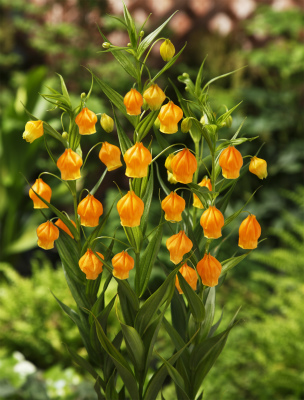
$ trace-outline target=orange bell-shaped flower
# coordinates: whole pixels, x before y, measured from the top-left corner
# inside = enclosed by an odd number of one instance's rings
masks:
[[[79,134],[84,135],[90,135],[95,133],[96,129],[95,125],[97,121],[97,117],[95,113],[91,111],[86,107],[84,108],[83,108],[81,112],[76,116],[75,121],[78,126],[79,130]]]
[[[223,150],[219,158],[219,165],[221,166],[222,170],[222,175],[227,179],[234,179],[238,178],[240,174],[240,170],[243,164],[243,159],[241,153],[233,146],[229,146],[224,150]]]
[[[121,153],[120,148],[116,146],[108,143],[109,142],[103,142],[102,146],[99,153],[99,158],[106,166],[109,172],[116,169],[123,165],[122,164],[120,158]]]
[[[221,230],[224,225],[224,217],[220,210],[219,210],[214,206],[209,206],[209,207],[202,215],[200,221],[200,223],[204,230],[204,236],[210,239],[216,239],[222,236]]]
[[[167,195],[161,204],[161,208],[164,210],[165,214],[165,220],[173,222],[177,222],[182,220],[182,216],[181,215],[185,208],[186,203],[184,199],[176,193],[175,192],[171,192],[168,196]]]
[[[60,156],[57,162],[57,166],[59,169],[61,173],[61,178],[64,180],[75,180],[81,178],[80,169],[83,163],[82,158],[75,152],[72,149],[68,148],[70,149],[66,149],[64,153]]]
[[[196,271],[185,263],[186,264],[183,264],[179,271],[188,284],[190,285],[193,290],[196,290],[197,286],[198,277]],[[179,293],[180,294],[184,293],[183,292],[180,286],[178,277],[176,275],[176,280],[175,285]]]
[[[115,255],[112,259],[112,264],[114,269],[113,272],[113,276],[121,280],[126,279],[129,277],[129,271],[133,269],[134,267],[134,260],[127,252],[123,251],[122,252]]]
[[[143,94],[144,99],[147,103],[149,105],[150,109],[154,111],[159,109],[166,97],[165,93],[162,90],[157,84],[152,84]]]
[[[168,103],[161,107],[161,109],[159,113],[158,118],[160,122],[160,131],[167,134],[172,134],[178,131],[178,122],[182,119],[183,115],[183,112],[181,108],[176,105],[171,101],[168,102]]]
[[[254,174],[260,179],[263,179],[267,177],[267,163],[266,161],[255,156],[253,158],[252,156],[249,166],[249,171]]]
[[[140,220],[144,210],[144,204],[142,200],[132,191],[128,191],[128,193],[119,200],[117,204],[117,208],[120,218],[122,226],[133,227],[140,225]]]
[[[148,170],[148,166],[152,160],[152,156],[150,152],[141,142],[137,142],[137,143],[126,151],[124,155],[124,160],[127,167],[126,172],[126,176],[134,178],[141,178],[147,176]]]
[[[205,253],[203,259],[198,262],[197,267],[197,271],[200,276],[202,280],[202,283],[206,286],[212,287],[217,285],[218,283],[218,279],[221,273],[222,267],[220,262],[214,257],[209,254]]]
[[[25,126],[25,130],[23,134],[23,140],[24,138],[27,142],[31,143],[38,138],[42,136],[44,132],[43,125],[43,121],[39,120],[35,121],[31,121],[27,122]]]
[[[38,245],[40,247],[46,250],[54,248],[54,242],[59,236],[59,230],[51,221],[47,221],[39,226],[37,229]]]
[[[202,187],[206,187],[210,190],[208,191],[212,191],[212,186],[210,178],[204,177],[200,183],[197,184]],[[202,203],[196,194],[193,194],[193,206],[200,209],[204,209],[204,207]]]
[[[239,239],[238,246],[244,249],[253,249],[257,248],[258,242],[259,237],[261,236],[261,227],[257,220],[256,219],[255,215],[250,214],[243,222],[242,222],[239,228]]]
[[[34,192],[34,191],[40,195],[45,200],[50,203],[52,192],[52,190],[49,185],[44,182],[41,178],[38,178],[35,182],[34,184],[29,191],[29,197],[33,200],[34,208],[34,209],[38,209],[47,208],[49,207],[41,200],[38,197]]]
[[[58,218],[58,219],[55,224],[57,226],[63,230],[65,232],[73,239],[74,239],[74,237],[70,230],[69,229],[66,225],[62,220]],[[76,225],[74,221],[70,220],[70,221],[75,227],[76,229]]]
[[[125,95],[124,100],[124,104],[126,107],[127,114],[132,115],[139,115],[141,112],[141,108],[143,104],[143,99],[142,95],[135,89],[133,88]]]
[[[86,273],[86,279],[90,280],[94,280],[97,279],[98,275],[102,272],[103,268],[102,269],[103,264],[93,252],[91,249],[88,249],[84,255],[80,258],[79,262],[79,266],[82,272]],[[96,253],[103,259],[104,259],[104,257],[101,253],[97,252]]]
[[[171,162],[171,166],[174,177],[178,182],[186,184],[192,182],[193,176],[197,168],[197,162],[195,157],[188,149],[184,149],[176,154],[173,158]]]
[[[177,264],[182,261],[184,255],[190,251],[192,249],[193,245],[192,241],[188,238],[183,230],[182,229],[179,233],[174,235],[167,239],[166,244],[166,246],[170,253],[170,260],[175,264]]]
[[[78,214],[81,218],[81,225],[89,227],[94,227],[98,225],[99,223],[99,218],[103,213],[103,207],[100,201],[97,200],[93,195],[89,194],[78,204],[77,211]]]

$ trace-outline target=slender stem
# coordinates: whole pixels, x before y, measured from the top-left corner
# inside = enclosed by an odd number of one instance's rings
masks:
[[[194,174],[194,178],[193,181],[196,185],[198,182],[199,167],[200,149],[200,141],[196,142],[195,143],[195,155],[197,162],[198,167],[197,168]],[[196,225],[197,212],[197,208],[195,207],[193,207],[193,230],[195,229]]]

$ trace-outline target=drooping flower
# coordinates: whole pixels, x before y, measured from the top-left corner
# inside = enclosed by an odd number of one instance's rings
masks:
[[[160,131],[167,134],[172,134],[178,131],[178,122],[182,119],[183,115],[183,112],[181,108],[173,103],[174,102],[170,101],[168,103],[162,106],[159,113],[158,118],[160,122]]]
[[[184,149],[177,153],[173,158],[171,162],[171,166],[174,177],[178,182],[183,183],[191,183],[193,178],[193,174],[194,174],[197,168],[197,162],[195,157],[188,149]]]
[[[30,189],[29,192],[29,196],[33,201],[34,209],[38,209],[47,208],[49,207],[41,200],[38,197],[34,192],[34,191],[40,195],[45,200],[50,203],[52,192],[52,190],[49,185],[44,182],[41,178],[38,178]]]
[[[113,272],[113,276],[121,280],[126,279],[129,277],[129,271],[133,269],[134,267],[134,260],[127,252],[123,251],[114,256],[112,259],[112,264],[114,269]]]
[[[240,170],[243,164],[243,159],[241,153],[233,146],[228,146],[227,148],[223,150],[219,158],[219,165],[221,166],[222,170],[222,175],[227,179],[234,179],[238,178],[240,174]]]
[[[86,273],[86,279],[91,280],[95,280],[102,271],[103,269],[103,264],[93,252],[91,249],[88,249],[84,255],[80,258],[79,262],[79,266],[82,272]],[[96,253],[103,259],[104,259],[104,257],[101,253],[97,252]]]
[[[37,229],[38,245],[40,247],[46,250],[54,248],[54,241],[58,239],[59,235],[59,230],[51,221],[47,221],[39,226]]]
[[[253,249],[257,248],[258,242],[258,240],[261,235],[261,227],[256,218],[256,216],[251,214],[242,222],[239,228],[239,239],[238,246],[244,249]]]
[[[143,94],[144,99],[147,103],[149,105],[150,109],[154,111],[159,109],[166,97],[165,93],[162,90],[157,84],[152,84]]]
[[[267,177],[267,162],[263,159],[257,158],[259,157],[254,156],[253,158],[252,156],[249,166],[249,171],[254,174],[260,179],[263,179]]]
[[[117,208],[120,218],[122,226],[133,227],[140,225],[140,220],[144,210],[144,204],[142,200],[132,191],[128,191],[128,193],[119,200],[117,204]]]
[[[202,283],[206,286],[212,287],[217,285],[218,283],[218,279],[221,273],[222,267],[220,262],[214,257],[209,254],[205,253],[204,257],[198,262],[197,267],[197,271],[200,276],[202,280]]]
[[[76,116],[75,121],[78,126],[79,130],[79,134],[84,135],[90,135],[95,133],[96,129],[95,125],[97,121],[97,117],[95,113],[91,111],[86,107],[84,108],[83,108],[81,112]]]
[[[210,190],[208,191],[212,191],[212,186],[210,178],[204,177],[200,183],[197,184],[202,187],[206,187]],[[202,203],[196,194],[193,194],[193,206],[200,209],[204,209],[204,207]]]
[[[63,230],[65,232],[73,239],[74,239],[74,237],[70,230],[62,220],[58,218],[58,219],[55,224],[57,226]],[[70,220],[70,221],[75,227],[76,229],[76,225],[74,221]]]
[[[219,210],[214,206],[209,206],[209,207],[202,215],[200,221],[200,223],[204,230],[204,236],[210,239],[216,239],[222,236],[221,230],[224,225],[224,217],[220,210]]]
[[[122,164],[120,159],[121,153],[120,148],[107,142],[103,142],[102,146],[99,153],[99,158],[106,166],[109,172],[116,169],[123,165]]]
[[[37,121],[28,121],[25,126],[25,130],[23,133],[23,140],[24,138],[27,142],[31,143],[38,138],[42,136],[44,132],[43,125],[43,121],[39,120],[35,120]]]
[[[57,166],[59,169],[61,173],[61,178],[64,180],[75,180],[81,178],[80,169],[83,163],[82,158],[75,152],[71,149],[69,148],[65,150],[65,151],[59,158],[57,162]]]
[[[135,89],[133,88],[125,95],[124,100],[124,104],[126,107],[127,114],[132,115],[139,115],[141,112],[141,108],[143,104],[143,99],[142,95]]]
[[[184,255],[186,254],[192,249],[193,245],[192,241],[187,237],[185,232],[182,229],[179,233],[174,235],[167,239],[166,244],[166,246],[170,253],[170,260],[175,264],[177,264],[182,261]]]
[[[97,200],[93,195],[89,194],[78,204],[77,211],[77,212],[81,219],[81,225],[89,227],[94,227],[98,225],[100,216],[103,214],[103,207],[100,201]]]
[[[175,48],[171,41],[168,39],[166,39],[162,44],[160,47],[160,54],[163,60],[167,62],[171,60],[175,53]]]
[[[101,126],[107,133],[111,133],[113,131],[114,127],[114,121],[111,117],[104,113],[101,115],[100,122]]]
[[[147,176],[148,172],[148,166],[152,160],[152,156],[149,150],[140,142],[136,142],[135,145],[130,148],[125,152],[124,157],[125,162],[127,167],[126,172],[126,176],[134,178],[141,178]]]
[[[175,192],[171,192],[168,196],[165,197],[161,204],[161,208],[165,211],[165,220],[173,222],[177,222],[182,220],[182,216],[181,215],[185,208],[186,203],[184,199],[176,193]]]
[[[196,271],[185,263],[186,264],[183,264],[179,271],[188,284],[190,285],[193,290],[196,290],[197,286],[197,283],[198,279]],[[183,292],[180,286],[178,276],[176,276],[176,280],[175,285],[179,293],[180,294],[184,293]]]

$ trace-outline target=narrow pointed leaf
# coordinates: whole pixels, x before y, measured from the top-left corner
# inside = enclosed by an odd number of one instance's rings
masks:
[[[155,75],[151,81],[151,83],[155,81],[157,79],[167,70],[175,63],[185,48],[187,44],[186,42],[185,44],[181,50],[170,60],[166,63],[164,67]]]
[[[158,116],[159,112],[159,110],[155,110],[157,111],[151,111],[136,127],[137,136],[137,140],[138,142],[142,141],[145,136],[149,133],[152,128],[154,124],[154,122]]]
[[[120,322],[121,327],[124,338],[129,355],[132,362],[135,367],[138,371],[143,371],[145,364],[145,358],[144,356],[145,352],[144,345],[141,338],[136,330],[132,327],[124,324]]]
[[[207,337],[213,323],[215,311],[215,287],[210,287],[209,290],[205,305],[205,319],[200,332],[200,338],[201,340]]]
[[[118,137],[121,149],[123,156],[127,150],[133,146],[133,144],[129,138],[124,131],[120,123],[118,118],[117,118],[115,110],[113,109],[114,116],[114,120],[116,125]]]
[[[199,297],[191,287],[186,281],[182,275],[178,271],[178,277],[180,286],[183,292],[187,299],[190,309],[195,321],[197,322],[201,322],[204,320],[205,316],[205,309],[204,305]]]
[[[233,257],[222,262],[222,267],[221,276],[225,275],[226,273],[237,265],[250,254],[252,250],[251,250],[246,253],[242,255],[237,257]]]

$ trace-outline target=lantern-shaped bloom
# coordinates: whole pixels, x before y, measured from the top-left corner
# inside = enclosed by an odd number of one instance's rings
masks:
[[[150,152],[141,142],[137,142],[137,143],[126,151],[124,155],[124,160],[127,167],[126,172],[126,176],[134,178],[141,178],[147,176],[148,170],[148,166],[152,160],[152,156]]]
[[[192,241],[188,238],[183,230],[182,229],[179,233],[174,235],[167,239],[166,244],[166,246],[170,253],[170,260],[175,264],[177,264],[182,261],[184,255],[190,251],[192,249],[193,245]]]
[[[100,122],[101,126],[107,133],[111,133],[113,131],[114,127],[114,121],[111,117],[104,113],[101,115]]]
[[[62,220],[58,218],[58,219],[55,224],[57,226],[63,230],[65,232],[73,239],[74,239],[74,237],[70,230]],[[75,227],[76,229],[76,225],[74,221],[70,220],[70,221]]]
[[[142,200],[132,191],[128,191],[128,193],[119,200],[117,204],[117,208],[120,218],[122,226],[133,227],[140,225],[140,220],[144,210],[144,204]]]
[[[49,185],[44,182],[41,178],[38,178],[35,182],[34,184],[29,191],[29,197],[33,200],[34,208],[34,209],[38,209],[47,208],[49,207],[41,200],[38,197],[34,192],[34,191],[40,195],[45,200],[50,203],[52,192],[52,190]]]
[[[200,183],[197,184],[202,187],[206,187],[210,190],[208,191],[212,191],[212,186],[210,178],[204,177]],[[193,194],[193,206],[200,209],[203,209],[204,207],[202,203],[196,194]]]
[[[190,285],[193,290],[196,290],[197,286],[197,281],[198,279],[196,271],[185,263],[186,264],[183,264],[179,271],[188,284]],[[178,277],[176,275],[176,280],[175,285],[179,293],[182,294],[183,292],[180,286]]]
[[[27,142],[31,143],[38,138],[42,136],[44,132],[43,125],[43,121],[39,120],[35,121],[31,121],[27,122],[25,126],[25,130],[23,134],[23,140],[24,138]]]
[[[142,95],[135,89],[133,88],[125,95],[124,100],[124,104],[126,107],[127,114],[132,115],[139,115],[141,112],[141,108],[143,104],[143,99]]]
[[[167,62],[171,60],[175,53],[175,48],[171,41],[168,39],[166,39],[162,44],[160,47],[160,54],[163,60]]]
[[[95,125],[97,121],[97,117],[95,113],[91,111],[86,107],[82,109],[82,111],[76,116],[75,121],[79,128],[79,134],[84,135],[88,135],[93,134],[97,131]]]
[[[227,179],[234,179],[238,178],[240,174],[240,170],[243,164],[243,159],[241,153],[233,146],[229,146],[224,150],[223,150],[219,158],[219,165],[221,166],[222,170],[222,175]]]
[[[202,283],[206,286],[212,287],[217,285],[218,283],[218,279],[221,273],[222,267],[220,262],[214,257],[209,254],[205,253],[203,259],[198,262],[197,267],[197,271],[200,276],[202,280]]]
[[[103,207],[100,201],[97,200],[93,195],[89,194],[78,204],[77,211],[78,214],[81,218],[81,225],[89,227],[93,227],[97,226],[99,222],[99,218],[103,213]]]
[[[143,97],[147,104],[149,105],[150,109],[154,111],[159,109],[166,97],[165,93],[162,90],[157,84],[153,84],[143,93]]]
[[[194,174],[197,168],[197,162],[195,157],[188,149],[184,149],[175,155],[171,162],[171,166],[174,177],[178,182],[183,183],[191,183],[193,178],[193,174]]]
[[[97,279],[98,275],[102,272],[103,268],[102,269],[103,264],[99,259],[93,252],[91,249],[88,249],[84,255],[80,258],[79,262],[79,266],[82,272],[86,273],[86,279],[93,280]],[[104,257],[101,253],[97,252],[96,253],[103,259],[104,259]]]
[[[171,163],[173,158],[174,158],[174,154],[172,153],[166,158],[165,163],[165,167],[168,171],[172,173]]]
[[[123,165],[122,164],[120,158],[121,153],[120,148],[116,146],[108,143],[109,142],[103,142],[102,146],[99,153],[99,158],[106,166],[109,172],[116,169]]]
[[[182,216],[181,215],[185,208],[186,203],[184,199],[176,193],[175,192],[171,192],[168,196],[165,197],[161,204],[161,208],[165,211],[165,220],[173,222],[177,222],[182,220]]]
[[[59,236],[59,230],[52,222],[48,221],[39,226],[37,229],[38,245],[40,247],[46,250],[54,248],[54,242]]]
[[[158,118],[160,122],[160,131],[167,134],[172,134],[178,131],[178,122],[182,119],[183,115],[183,112],[181,108],[173,103],[174,102],[170,101],[168,103],[162,106],[158,116]]]
[[[112,259],[112,264],[114,269],[113,272],[113,276],[121,280],[126,279],[129,277],[129,271],[133,269],[134,267],[134,260],[127,252],[123,251],[122,252],[115,255]]]
[[[258,240],[261,235],[261,227],[256,218],[254,215],[249,215],[241,224],[239,230],[239,239],[238,246],[244,249],[253,249],[257,248],[258,242]]]
[[[204,230],[204,236],[210,239],[216,239],[222,236],[221,230],[224,225],[224,217],[220,210],[219,210],[214,206],[209,206],[209,207],[202,215],[200,221],[200,223]]]
[[[252,156],[249,166],[249,171],[254,174],[260,179],[263,179],[267,177],[267,163],[266,161],[255,156],[253,158]]]
[[[75,152],[72,149],[68,148],[70,149],[66,149],[64,153],[60,156],[57,162],[57,166],[59,169],[61,173],[61,178],[64,180],[75,180],[81,178],[80,169],[83,163],[82,158]]]

